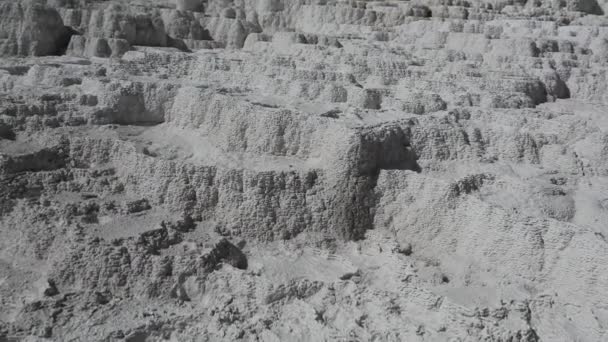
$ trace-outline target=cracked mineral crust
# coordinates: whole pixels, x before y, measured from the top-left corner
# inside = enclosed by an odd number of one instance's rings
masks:
[[[608,0],[0,0],[0,342],[17,341],[311,341],[393,341],[608,342]]]

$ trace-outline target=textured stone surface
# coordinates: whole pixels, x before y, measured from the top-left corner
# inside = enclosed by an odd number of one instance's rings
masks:
[[[138,0],[64,0],[0,1],[0,340],[117,341],[600,341],[608,340],[608,94],[608,2],[603,0],[527,1],[361,1],[291,0],[226,1]]]
[[[55,10],[44,5],[43,2],[31,0],[32,1],[4,1],[0,3],[0,56],[10,56],[14,55],[23,56],[40,56],[61,54],[65,50],[65,46],[69,40],[70,36],[70,32],[64,25],[59,13]]]

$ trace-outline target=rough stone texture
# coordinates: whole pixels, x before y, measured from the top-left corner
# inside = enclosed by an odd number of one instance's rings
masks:
[[[43,2],[32,0],[27,1],[4,1],[0,2],[0,56],[10,56],[14,55],[23,56],[35,56],[56,55],[63,52],[69,39],[69,31],[64,25],[59,13],[54,9],[45,6]]]
[[[608,51],[608,4],[605,0],[387,1],[264,0],[253,1],[101,0],[0,1],[0,341],[565,341],[608,341]]]

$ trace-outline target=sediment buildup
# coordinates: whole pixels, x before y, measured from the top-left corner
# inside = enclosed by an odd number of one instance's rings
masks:
[[[0,340],[120,341],[608,341],[608,105],[608,2],[601,0],[529,1],[471,1],[137,0],[0,0]]]

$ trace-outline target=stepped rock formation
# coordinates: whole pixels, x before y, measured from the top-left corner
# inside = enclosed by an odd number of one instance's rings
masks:
[[[607,341],[608,333],[608,0],[407,0],[403,1],[313,0],[0,0],[0,341]]]

